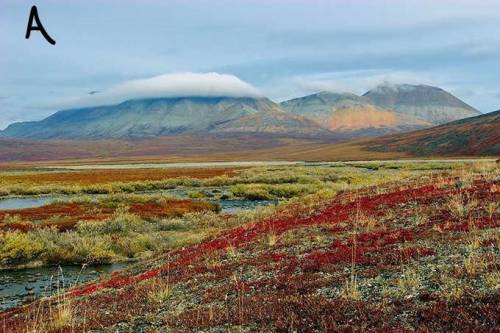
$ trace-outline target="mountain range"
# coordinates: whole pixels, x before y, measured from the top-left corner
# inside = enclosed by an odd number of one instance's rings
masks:
[[[119,104],[66,110],[57,112],[45,119],[38,121],[15,123],[7,127],[0,135],[4,137],[30,139],[132,139],[179,135],[222,134],[237,134],[246,133],[309,137],[352,138],[410,131],[481,114],[477,110],[440,88],[422,85],[382,85],[360,96],[348,93],[322,92],[283,102],[278,104],[264,97],[188,97],[148,98],[125,101]]]
[[[317,135],[328,134],[328,131],[319,126],[315,122],[304,117],[283,111],[277,104],[266,98],[234,97],[177,97],[175,98],[160,98],[131,100],[115,105],[76,109],[60,111],[41,121],[17,123],[11,125],[3,132],[4,136],[19,138],[42,139],[92,139],[115,138],[147,138],[182,134],[255,132],[264,133],[286,133],[296,135]]]
[[[56,161],[80,160],[84,163],[102,162],[106,161],[110,163],[129,161],[134,162],[154,161],[171,162],[283,160],[335,161],[348,160],[390,159],[424,157],[500,156],[500,111],[494,112],[408,133],[391,134],[375,138],[364,138],[338,142],[327,139],[299,138],[259,135],[252,133],[241,133],[237,136],[206,133],[202,135],[177,135],[136,140],[35,140],[0,138],[0,169],[3,163],[17,161],[34,162],[42,166],[44,161],[50,166]]]

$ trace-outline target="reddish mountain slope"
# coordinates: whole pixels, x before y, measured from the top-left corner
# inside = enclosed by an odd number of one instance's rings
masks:
[[[440,155],[455,156],[482,156],[487,155],[491,156],[500,155],[500,111],[496,111],[490,113],[475,117],[463,119],[439,126],[409,133],[393,135],[376,139],[367,145],[368,149],[375,151],[391,152],[389,151],[404,152],[418,156],[436,156]]]

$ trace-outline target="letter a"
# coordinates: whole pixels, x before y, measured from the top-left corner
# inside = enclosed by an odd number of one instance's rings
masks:
[[[39,18],[37,8],[36,6],[32,6],[27,27],[25,39],[29,39],[31,32],[31,31],[38,30],[50,44],[55,45],[56,41],[52,39],[46,31],[41,22]],[[33,23],[33,20],[35,20],[36,24],[34,27]]]

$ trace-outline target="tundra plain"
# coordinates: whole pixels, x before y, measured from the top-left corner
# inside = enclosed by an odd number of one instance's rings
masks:
[[[364,161],[358,162],[227,165],[173,168],[137,166],[133,168],[59,168],[4,165],[0,173],[0,200],[44,198],[48,201],[32,207],[0,209],[0,267],[3,274],[28,268],[60,266],[62,272],[68,267],[127,263],[122,270],[67,285],[47,293],[24,299],[0,313],[0,332],[112,332],[209,331],[217,332],[276,331],[490,331],[499,325],[499,222],[500,170],[495,160]],[[224,209],[229,203],[239,209]],[[258,203],[239,206],[241,202]]]

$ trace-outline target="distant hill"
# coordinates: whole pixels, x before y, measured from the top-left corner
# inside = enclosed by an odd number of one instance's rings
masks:
[[[319,93],[283,102],[279,105],[285,110],[312,119],[318,124],[333,132],[354,137],[373,136],[412,130],[432,126],[432,124],[423,120],[376,106],[367,99],[350,93],[342,93],[321,92]]]
[[[3,136],[15,138],[48,139],[91,139],[114,138],[148,138],[168,135],[208,133],[229,132],[233,130],[246,132],[253,131],[272,133],[276,131],[280,133],[287,132],[294,135],[321,135],[327,132],[322,128],[309,120],[283,112],[277,104],[266,98],[204,97],[182,97],[178,98],[164,98],[132,100],[116,105],[60,111],[41,121],[17,123],[8,126],[3,132]],[[259,126],[254,122],[259,119]]]
[[[394,85],[385,84],[378,87],[365,93],[363,97],[370,102],[378,106],[422,119],[433,124],[437,125],[464,118],[480,115],[480,112],[451,94],[440,88],[424,85],[410,85],[408,84]]]
[[[389,152],[403,152],[415,156],[500,156],[500,110],[494,112],[456,121],[431,128],[408,133],[393,135],[374,139],[369,143],[365,147],[372,151]]]

